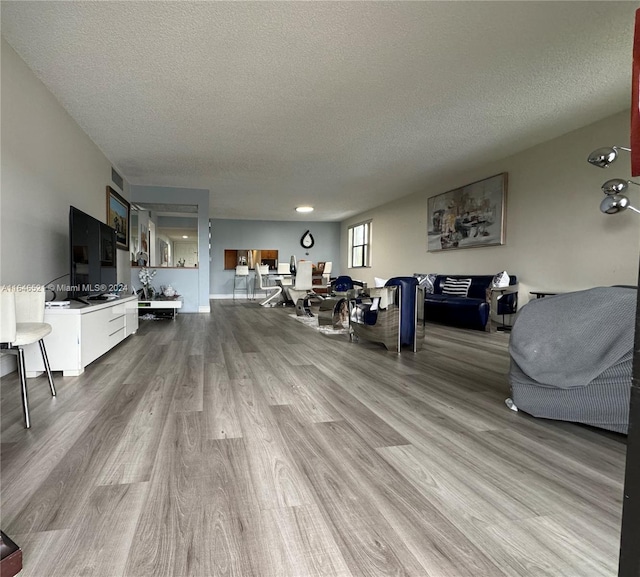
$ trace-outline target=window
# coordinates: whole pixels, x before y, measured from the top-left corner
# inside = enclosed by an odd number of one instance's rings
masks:
[[[348,230],[349,249],[348,264],[349,268],[354,268],[369,267],[371,263],[370,250],[371,235],[372,221],[366,222],[351,226]]]

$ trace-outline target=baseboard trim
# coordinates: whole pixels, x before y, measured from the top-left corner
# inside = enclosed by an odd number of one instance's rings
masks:
[[[233,294],[210,294],[209,297],[210,300],[216,300],[231,299],[235,298]],[[256,300],[250,298],[245,295],[236,295],[235,299],[238,300]]]
[[[199,306],[198,311],[200,313],[209,313],[211,312],[211,308],[210,305],[205,305],[207,306]]]

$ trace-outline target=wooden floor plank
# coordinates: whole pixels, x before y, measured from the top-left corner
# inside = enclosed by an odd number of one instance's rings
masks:
[[[313,503],[306,482],[290,456],[290,448],[282,436],[271,414],[269,406],[261,393],[250,380],[233,382],[235,396],[242,426],[243,434],[247,448],[252,480],[262,509],[297,506]]]
[[[404,541],[393,529],[378,509],[377,503],[369,498],[366,486],[358,479],[351,476],[348,472],[325,447],[317,431],[317,425],[304,426],[297,414],[288,407],[273,407],[279,426],[292,449],[297,463],[309,480],[329,527],[350,571],[355,575],[432,575],[417,560]]]
[[[91,420],[83,433],[58,462],[57,465],[39,486],[32,499],[11,520],[7,519],[7,529],[13,533],[69,528],[82,517],[82,510],[90,496],[113,449],[119,442],[146,389],[144,386],[122,384],[111,389],[112,394],[100,412]]]
[[[203,415],[206,439],[221,439],[242,437],[242,431],[231,386],[225,366],[220,364],[207,362],[204,368]]]
[[[135,415],[129,421],[117,446],[113,448],[106,463],[103,468],[97,482],[102,485],[135,483],[149,481],[157,455],[158,447],[167,416],[172,405],[174,391],[178,376],[174,373],[169,373],[162,376],[158,375],[153,376],[146,391],[135,411]]]
[[[86,502],[83,511],[83,516],[66,535],[64,539],[64,546],[58,549],[59,554],[46,574],[51,577],[67,577],[71,575],[107,575],[115,577],[122,575],[128,551],[135,538],[135,529],[146,492],[144,484],[124,484],[111,486],[97,487]]]
[[[391,446],[407,444],[407,439],[362,403],[342,386],[331,379],[321,370],[302,367],[297,370],[303,375],[308,383],[313,383],[318,393],[322,396],[331,404],[344,420],[346,420],[374,447]]]
[[[197,575],[201,572],[202,547],[193,546],[202,540],[203,512],[201,505],[202,489],[204,485],[200,413],[169,412],[160,443],[157,460],[135,531],[136,536],[131,546],[123,574],[131,576],[150,575],[169,577],[176,575]]]
[[[448,518],[448,514],[433,504],[427,494],[415,490],[398,471],[381,458],[346,422],[319,424],[316,429],[324,442],[324,453],[333,456],[335,464],[343,470],[345,477],[356,479],[369,496],[369,500],[384,517],[429,575],[458,577],[484,575],[503,576],[499,566],[490,561],[481,550],[454,524]],[[340,454],[332,453],[332,447],[340,447]]]
[[[16,519],[20,511],[27,509],[29,502],[67,453],[84,433],[95,415],[91,411],[67,413],[65,419],[49,421],[44,433],[12,448],[12,458],[3,463],[2,488],[2,509],[3,527],[8,530],[12,519]]]

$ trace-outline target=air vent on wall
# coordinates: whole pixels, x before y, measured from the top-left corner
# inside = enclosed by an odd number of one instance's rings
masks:
[[[123,178],[112,166],[112,182],[118,186],[120,190],[120,191],[124,192],[123,182]]]

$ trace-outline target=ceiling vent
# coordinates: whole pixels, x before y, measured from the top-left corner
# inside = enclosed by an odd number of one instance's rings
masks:
[[[118,186],[121,192],[124,192],[123,182],[123,178],[112,166],[112,182]]]

